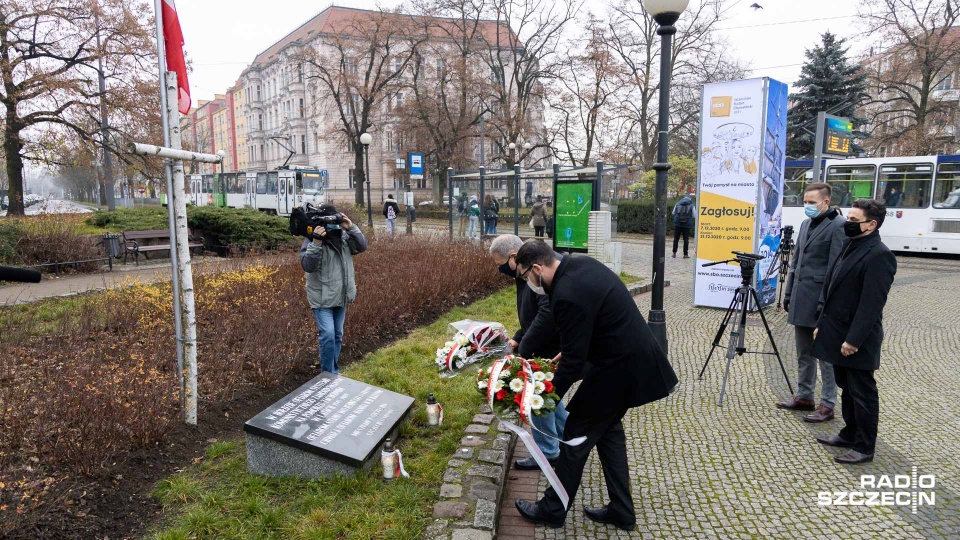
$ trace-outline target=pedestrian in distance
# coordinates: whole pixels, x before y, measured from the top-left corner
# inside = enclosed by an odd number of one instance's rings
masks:
[[[392,194],[388,194],[387,199],[384,203],[382,211],[383,214],[386,219],[387,230],[390,237],[393,238],[395,234],[396,225],[399,214],[399,206]]]
[[[552,313],[561,335],[561,355],[553,381],[556,392],[562,399],[582,373],[582,382],[567,407],[569,414],[562,439],[569,440],[583,436],[587,440],[576,446],[562,445],[555,470],[571,500],[576,496],[590,451],[596,446],[607,487],[609,504],[601,508],[583,508],[587,517],[600,523],[612,524],[624,530],[633,530],[637,522],[630,489],[630,479],[622,419],[628,410],[666,397],[677,383],[676,375],[629,292],[618,276],[603,264],[589,257],[570,255],[560,258],[548,244],[539,240],[528,240],[519,250],[516,259],[519,274],[536,293],[549,296]],[[549,487],[538,503],[519,499],[515,505],[524,519],[557,528],[562,527],[568,511],[555,491]]]
[[[484,234],[496,234],[496,225],[498,217],[498,209],[499,207],[494,198],[491,194],[487,194],[484,198]]]
[[[689,246],[689,237],[695,221],[695,207],[692,201],[692,196],[688,193],[676,204],[672,212],[674,227],[674,232],[672,256],[676,259],[678,248],[679,240],[682,235],[683,241],[683,258],[689,258],[688,250]]]
[[[814,183],[807,186],[803,194],[804,211],[807,218],[800,226],[785,285],[784,308],[787,313],[787,322],[795,327],[798,371],[798,392],[793,398],[776,403],[778,408],[814,412],[804,416],[804,421],[816,423],[832,420],[835,416],[834,410],[837,398],[837,388],[832,365],[812,355],[814,329],[818,316],[818,302],[828,268],[834,263],[839,256],[846,237],[844,233],[844,219],[835,208],[830,207],[832,189],[827,183]],[[822,382],[820,403],[815,406],[814,391],[816,385],[818,365]]]
[[[481,209],[476,197],[471,195],[466,207],[466,211],[468,218],[468,228],[467,237],[471,239],[480,239],[480,231],[479,227],[480,223]]]
[[[814,333],[813,355],[833,365],[835,378],[841,391],[841,409],[845,426],[835,436],[818,436],[817,441],[825,445],[846,448],[850,451],[833,458],[840,464],[855,464],[873,461],[879,423],[879,395],[874,373],[879,368],[883,337],[883,310],[897,270],[896,258],[882,242],[878,232],[886,217],[886,207],[877,200],[861,199],[854,202],[843,225],[847,237],[839,257],[827,271],[819,302],[820,315]]]
[[[543,237],[544,235],[547,222],[547,214],[545,206],[540,195],[538,195],[534,204],[531,210],[531,225],[534,229],[535,235],[537,237]]]
[[[313,311],[318,328],[319,346],[319,365],[324,372],[339,373],[338,361],[343,339],[346,306],[354,301],[357,293],[354,273],[353,256],[365,251],[368,247],[366,239],[358,227],[345,215],[341,213],[331,204],[322,204],[319,209],[322,216],[339,217],[341,223],[328,223],[314,231],[313,238],[304,240],[300,250],[300,263],[304,271],[308,304]]]
[[[458,236],[462,238],[465,234],[468,218],[467,212],[468,198],[466,193],[462,193],[457,199],[457,212],[459,225],[458,228]]]
[[[526,280],[517,277],[516,256],[524,242],[517,236],[505,234],[499,236],[492,241],[489,251],[500,272],[515,280],[518,318],[520,327],[508,343],[522,357],[528,359],[540,358],[550,362],[560,352],[560,337],[558,329],[553,320],[549,298],[543,295],[539,295],[526,285]],[[535,442],[551,464],[555,463],[559,456],[560,451],[558,438],[562,436],[568,414],[561,400],[554,411],[545,414],[532,416],[531,421],[537,429],[532,431]],[[531,456],[514,462],[514,467],[519,470],[536,470],[540,467]]]

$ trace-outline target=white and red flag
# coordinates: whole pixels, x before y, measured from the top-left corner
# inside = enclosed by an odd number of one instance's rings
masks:
[[[162,23],[166,56],[166,64],[167,70],[176,72],[178,85],[178,109],[181,114],[186,114],[190,111],[191,101],[185,58],[183,51],[184,40],[176,9],[174,0],[161,0],[162,10]]]

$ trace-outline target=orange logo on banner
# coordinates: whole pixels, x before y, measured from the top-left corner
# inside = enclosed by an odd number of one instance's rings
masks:
[[[752,252],[756,205],[702,190],[698,204],[698,231],[697,252],[698,258],[709,261],[725,260],[733,257],[732,251]]]
[[[710,117],[726,117],[730,116],[732,107],[732,96],[717,96],[711,98]]]

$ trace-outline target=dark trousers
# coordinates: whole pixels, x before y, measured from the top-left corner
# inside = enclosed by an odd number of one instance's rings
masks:
[[[633,502],[630,492],[629,470],[622,419],[626,412],[626,409],[618,414],[609,415],[605,418],[589,417],[576,411],[571,412],[566,423],[563,436],[564,441],[577,437],[586,436],[587,440],[578,446],[561,445],[560,454],[555,469],[558,476],[569,496],[572,504],[582,479],[583,471],[591,450],[596,446],[604,476],[610,501],[608,507],[612,515],[626,522],[633,522],[636,518]],[[558,496],[552,488],[548,488],[538,504],[540,510],[552,516],[564,516],[566,513]]]
[[[545,226],[534,226],[535,236],[538,237],[542,237],[544,236]]]
[[[879,400],[878,391],[873,371],[833,366],[837,385],[842,391],[840,398],[842,409],[842,414],[845,425],[839,434],[840,438],[854,443],[853,450],[865,454],[874,454],[878,430],[879,410]]]
[[[688,255],[689,238],[691,226],[676,226],[675,224],[674,229],[673,249],[672,253],[675,255],[678,250],[679,240],[682,234],[683,240],[683,252],[684,256]]]

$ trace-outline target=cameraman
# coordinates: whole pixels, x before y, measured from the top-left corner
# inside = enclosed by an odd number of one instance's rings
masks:
[[[301,266],[306,273],[306,289],[308,302],[315,315],[319,333],[319,352],[321,370],[332,373],[339,373],[338,359],[342,344],[346,304],[354,302],[356,295],[353,255],[366,251],[368,244],[360,229],[345,215],[338,212],[332,204],[324,204],[319,207],[320,216],[327,218],[323,226],[314,229],[313,239],[305,239],[300,251]]]

